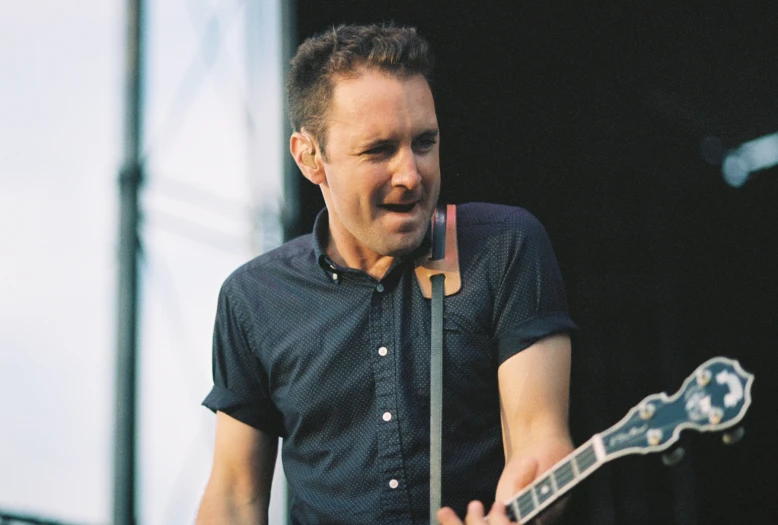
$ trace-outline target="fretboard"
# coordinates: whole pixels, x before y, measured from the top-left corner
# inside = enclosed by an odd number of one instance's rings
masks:
[[[550,469],[546,473],[520,492],[506,504],[508,516],[514,521],[525,523],[530,519],[534,517],[601,465],[603,461],[602,454],[598,457],[596,450],[601,443],[599,436],[595,436]]]

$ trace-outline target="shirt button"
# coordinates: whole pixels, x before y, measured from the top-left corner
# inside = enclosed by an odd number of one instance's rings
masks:
[[[395,479],[391,479],[389,482],[389,484],[390,488],[395,489],[399,486],[399,482]]]
[[[385,412],[382,417],[384,421],[389,422],[392,418],[392,414],[389,412]]]
[[[386,356],[388,352],[388,349],[385,347],[380,347],[378,350],[379,355],[382,356]]]
[[[376,289],[379,293],[384,291],[384,287],[383,285],[379,283],[376,287]]]
[[[333,281],[337,281],[339,277],[337,273],[333,273],[332,275],[332,279]]]

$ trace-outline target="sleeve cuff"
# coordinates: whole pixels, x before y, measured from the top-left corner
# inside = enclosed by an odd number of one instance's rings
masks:
[[[257,402],[248,400],[221,386],[215,385],[201,404],[214,412],[220,411],[238,420],[259,430],[269,432],[282,437],[286,437],[280,414],[274,408],[264,408]]]
[[[498,341],[499,365],[509,358],[540,340],[549,336],[562,333],[569,333],[574,331],[578,328],[566,312],[555,312],[532,318],[525,322],[516,329],[500,336]]]

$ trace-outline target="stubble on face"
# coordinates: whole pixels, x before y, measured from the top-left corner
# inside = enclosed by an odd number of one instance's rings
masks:
[[[440,182],[438,127],[432,95],[426,80],[421,75],[401,78],[374,70],[367,70],[355,78],[337,79],[328,121],[328,154],[324,166],[326,176],[321,188],[329,212],[331,237],[328,252],[337,262],[375,274],[388,267],[392,258],[410,253],[422,243],[439,194]]]

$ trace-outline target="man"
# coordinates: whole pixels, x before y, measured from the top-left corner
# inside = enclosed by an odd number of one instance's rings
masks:
[[[304,176],[321,189],[326,207],[318,217],[313,231],[245,264],[226,280],[220,295],[214,338],[214,388],[203,403],[218,414],[213,469],[201,506],[197,524],[265,523],[279,435],[283,438],[283,461],[291,492],[291,521],[301,524],[429,523],[429,384],[430,302],[421,295],[414,271],[415,262],[428,253],[430,221],[440,190],[439,146],[440,134],[430,85],[431,57],[427,43],[410,28],[342,25],[303,43],[293,61],[287,88],[292,124],[291,153]],[[518,208],[477,204],[459,206],[457,218],[462,290],[445,299],[443,469],[443,505],[439,518],[445,523],[457,523],[470,501],[505,500],[572,450],[567,424],[571,328],[559,271],[544,230],[530,214]],[[483,509],[474,503],[468,520],[481,519]]]

